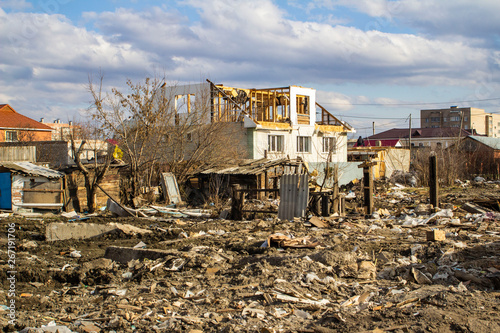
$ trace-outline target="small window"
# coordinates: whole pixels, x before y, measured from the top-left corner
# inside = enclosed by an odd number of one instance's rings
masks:
[[[335,137],[323,137],[323,153],[331,153],[335,154],[337,146],[336,148],[337,141]]]
[[[431,122],[439,122],[440,121],[440,117],[431,117]]]
[[[451,118],[450,116],[450,121],[460,121],[460,117],[458,116],[452,116]]]
[[[306,96],[297,95],[296,100],[296,104],[297,112],[298,114],[307,115],[309,114],[309,98],[310,97]]]
[[[284,136],[282,135],[269,135],[268,138],[268,151],[271,152],[283,152],[283,140]]]
[[[425,145],[423,143],[419,143],[419,147],[423,147]]]
[[[437,142],[436,147],[437,145],[438,150],[440,148],[442,148],[442,143],[441,142]]]
[[[297,152],[310,152],[310,143],[311,139],[310,137],[302,136],[298,136],[297,139]]]
[[[17,142],[18,140],[18,135],[17,131],[6,131],[5,134],[5,141],[8,142]]]

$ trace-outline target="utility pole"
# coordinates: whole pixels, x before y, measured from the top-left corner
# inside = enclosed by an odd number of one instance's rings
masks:
[[[411,139],[412,123],[412,115],[410,112],[409,119],[409,143],[410,157],[410,161],[411,159]]]
[[[372,122],[372,134],[375,135],[375,122]]]
[[[457,148],[458,150],[458,146],[460,145],[461,136],[461,132],[463,127],[463,110],[460,110],[460,127],[458,139]]]

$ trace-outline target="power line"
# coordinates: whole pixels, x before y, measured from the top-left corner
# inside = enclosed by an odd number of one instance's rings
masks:
[[[348,118],[352,118],[369,119],[404,119],[402,120],[409,118],[407,117],[380,117],[364,116],[360,116],[342,115],[338,115],[339,118],[343,117]]]
[[[347,103],[323,102],[320,104],[325,105],[346,105],[367,106],[412,106],[423,105],[446,104],[451,104],[451,105],[455,104],[475,102],[490,101],[496,100],[500,100],[500,98],[492,98],[488,99],[467,100],[459,101],[437,102],[408,103]]]

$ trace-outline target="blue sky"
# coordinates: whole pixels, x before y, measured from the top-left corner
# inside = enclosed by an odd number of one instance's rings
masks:
[[[288,85],[301,85],[317,89],[318,102],[339,117],[355,126],[358,135],[371,135],[373,121],[377,132],[394,127],[407,127],[410,113],[413,127],[419,127],[419,110],[453,105],[479,107],[493,113],[500,113],[500,20],[496,17],[500,9],[500,2],[487,0],[468,1],[404,0],[317,0],[313,1],[291,0],[186,0],[182,1],[54,0],[0,0],[0,103],[8,103],[19,112],[35,119],[80,120],[91,100],[86,88],[89,73],[104,72],[106,88],[123,87],[126,80],[139,81],[158,70],[165,71],[169,80],[176,83],[198,83],[208,78],[218,83],[243,87],[274,87]]]

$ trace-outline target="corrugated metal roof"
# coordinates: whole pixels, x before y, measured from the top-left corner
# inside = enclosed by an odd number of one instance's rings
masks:
[[[479,136],[470,136],[468,137],[479,142],[487,146],[496,150],[499,150],[500,148],[500,138],[489,137]]]
[[[36,165],[32,163],[28,162],[0,162],[0,166],[1,166],[14,172],[25,174],[31,176],[40,176],[48,178],[62,178],[65,174],[51,169]]]

